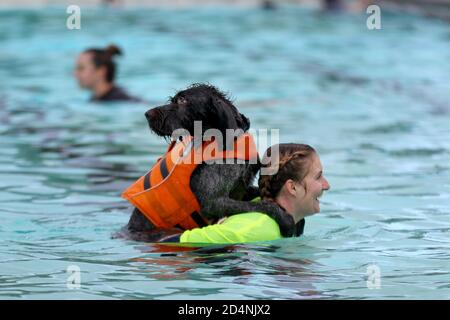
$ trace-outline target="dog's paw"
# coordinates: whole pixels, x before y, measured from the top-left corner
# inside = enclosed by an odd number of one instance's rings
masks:
[[[281,207],[270,201],[263,201],[264,205],[266,206],[268,210],[267,214],[273,218],[278,224],[280,228],[280,231],[283,237],[292,237],[296,230],[296,225],[293,216],[285,211]]]

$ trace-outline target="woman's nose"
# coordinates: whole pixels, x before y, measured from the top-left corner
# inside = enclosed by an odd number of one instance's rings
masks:
[[[326,180],[328,179],[323,178],[322,187],[324,190],[328,190],[330,189],[330,185],[328,181]]]

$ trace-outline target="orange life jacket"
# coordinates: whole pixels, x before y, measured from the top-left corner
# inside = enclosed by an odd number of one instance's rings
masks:
[[[148,173],[140,178],[123,192],[122,196],[130,202],[142,212],[156,227],[165,228],[177,227],[186,230],[207,225],[206,221],[200,216],[200,205],[190,186],[190,178],[197,166],[203,162],[222,160],[226,163],[226,159],[238,159],[245,160],[256,159],[258,155],[255,143],[252,136],[248,133],[244,133],[235,139],[233,150],[218,151],[216,141],[206,141],[196,147],[193,146],[194,142],[192,137],[188,137],[179,142],[172,142],[163,157],[158,160]]]

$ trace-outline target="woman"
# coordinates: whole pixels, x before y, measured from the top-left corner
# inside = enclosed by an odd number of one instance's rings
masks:
[[[268,148],[261,163],[268,163],[268,169],[279,169],[274,175],[261,175],[259,179],[259,188],[262,200],[273,201],[294,217],[295,222],[299,227],[297,237],[303,232],[304,217],[320,212],[320,204],[319,199],[325,190],[329,190],[330,185],[323,175],[321,162],[317,153],[310,145],[288,143],[278,145],[279,155],[273,163],[269,163],[273,147]],[[178,238],[173,236],[162,241],[169,242],[178,241],[182,243],[239,243],[274,240],[282,238],[278,224],[266,214],[257,212],[251,212],[234,215],[226,218],[217,224],[186,231]],[[259,201],[258,198],[252,201]]]
[[[91,101],[127,101],[138,102],[142,100],[131,96],[122,89],[114,84],[114,80],[116,73],[116,64],[113,59],[115,55],[121,55],[122,51],[115,45],[110,45],[104,49],[92,48],[86,50],[78,56],[75,72],[75,76],[77,79],[80,87],[90,90],[92,93]]]

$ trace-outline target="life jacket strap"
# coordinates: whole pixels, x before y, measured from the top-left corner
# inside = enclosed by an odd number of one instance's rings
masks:
[[[165,157],[161,159],[160,159],[158,167],[159,167],[161,175],[163,179],[164,180],[169,174],[169,172],[167,166],[166,157]],[[151,183],[150,179],[153,169],[147,173],[144,177],[144,190],[150,189],[151,187]]]

